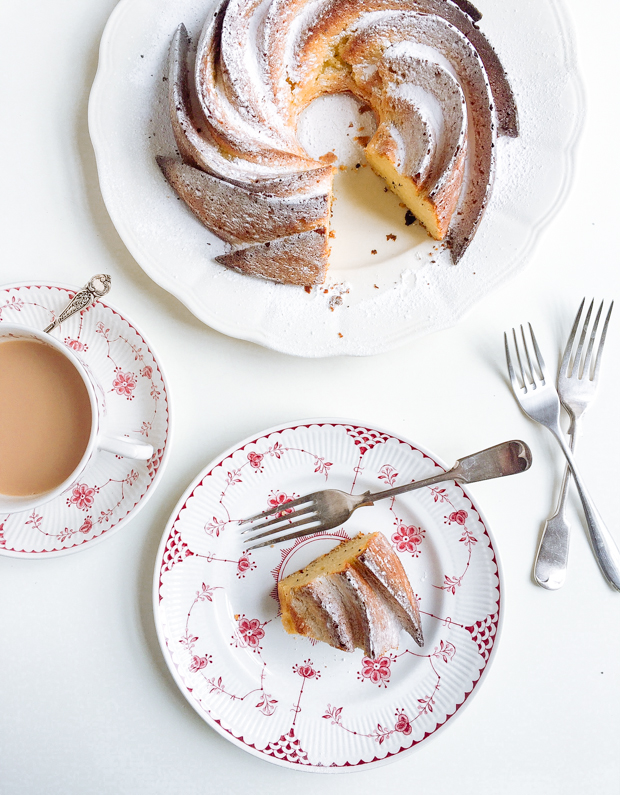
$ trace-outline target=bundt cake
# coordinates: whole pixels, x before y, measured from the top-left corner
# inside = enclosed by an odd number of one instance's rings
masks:
[[[343,651],[351,652],[356,648],[362,649],[367,657],[375,659],[398,647],[401,629],[406,630],[419,646],[423,646],[423,636],[416,599],[400,560],[381,533],[377,532],[344,541],[328,553],[318,558],[303,569],[288,576],[278,583],[278,594],[280,602],[283,626],[288,633],[304,635],[324,642]]]
[[[496,54],[476,24],[481,14],[466,0],[224,0],[206,22],[196,48],[193,72],[187,30],[180,24],[171,44],[169,75],[169,108],[173,132],[183,163],[170,158],[157,158],[166,179],[188,206],[211,231],[233,246],[231,252],[216,259],[230,268],[286,283],[310,285],[324,281],[327,265],[334,165],[310,157],[295,137],[299,115],[317,96],[348,91],[373,110],[378,127],[364,149],[369,163],[436,240],[444,240],[455,263],[462,257],[478,226],[487,203],[493,178],[496,135],[516,136],[519,132],[514,97]]]

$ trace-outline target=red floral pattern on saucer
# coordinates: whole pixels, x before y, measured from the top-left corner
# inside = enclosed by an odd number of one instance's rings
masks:
[[[156,564],[154,588],[155,621],[164,656],[177,684],[192,706],[216,731],[245,750],[275,764],[306,770],[340,769],[344,771],[393,759],[417,746],[453,718],[479,684],[493,655],[500,618],[499,566],[486,524],[466,491],[453,481],[359,509],[347,524],[335,530],[248,552],[237,521],[279,505],[285,518],[289,499],[326,487],[359,493],[403,484],[437,472],[439,465],[429,454],[409,442],[388,433],[337,420],[320,420],[276,428],[243,442],[207,467],[179,502],[163,536]],[[350,654],[284,631],[279,615],[276,583],[348,537],[377,530],[383,532],[401,559],[419,601],[425,640],[421,649],[403,632],[398,647],[377,660],[370,660],[359,650]]]
[[[158,360],[140,332],[124,317],[109,305],[100,301],[66,321],[51,333],[70,347],[93,378],[98,401],[103,408],[105,431],[112,435],[124,435],[150,442],[156,452],[147,462],[134,461],[102,451],[96,452],[76,484],[62,495],[33,511],[0,516],[0,554],[23,557],[46,557],[77,551],[95,543],[121,528],[145,502],[160,479],[166,462],[169,436],[169,410],[167,386]],[[0,322],[12,322],[44,329],[66,305],[75,292],[69,289],[55,286],[27,285],[0,289]]]

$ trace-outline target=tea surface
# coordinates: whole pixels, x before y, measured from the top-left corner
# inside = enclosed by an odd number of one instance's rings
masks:
[[[88,445],[91,427],[91,407],[87,390],[78,371],[62,354],[50,346],[34,340],[7,340],[0,343],[0,493],[15,496],[27,496],[47,492],[59,486],[77,467]]]

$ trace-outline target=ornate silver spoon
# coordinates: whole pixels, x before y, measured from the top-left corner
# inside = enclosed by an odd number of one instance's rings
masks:
[[[82,289],[78,291],[65,308],[56,318],[53,322],[44,329],[44,333],[49,333],[72,315],[84,309],[101,298],[109,292],[111,288],[111,277],[106,274],[99,274],[92,277],[89,281]]]

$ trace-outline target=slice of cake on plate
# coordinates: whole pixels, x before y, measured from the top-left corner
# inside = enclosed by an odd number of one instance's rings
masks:
[[[304,635],[324,642],[343,651],[351,652],[356,648],[362,649],[367,657],[375,659],[398,647],[400,632],[405,629],[420,647],[424,643],[417,602],[401,562],[383,535],[377,532],[345,541],[301,570],[293,573],[278,583],[278,593],[281,606],[283,626],[288,633]]]

